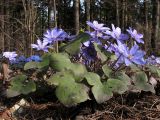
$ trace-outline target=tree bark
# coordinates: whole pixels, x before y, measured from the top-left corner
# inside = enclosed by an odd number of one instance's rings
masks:
[[[159,27],[160,13],[160,1],[158,0],[153,0],[152,3],[153,7],[152,14],[153,18],[152,16],[152,36],[151,43],[153,51],[153,52],[157,53],[157,50],[156,50],[158,46],[159,42],[158,39],[159,31]]]
[[[80,0],[74,0],[74,4],[75,14],[74,12],[75,16],[75,33],[76,35],[79,34],[79,8]]]
[[[10,45],[11,35],[10,24],[11,26],[10,19],[10,4],[9,0],[5,0],[5,5],[4,3],[5,7],[5,11],[4,9],[5,13],[5,19],[3,20],[7,23],[4,25],[5,39],[4,37],[5,40],[4,43],[6,52],[7,51],[10,51]]]
[[[145,20],[145,25],[144,38],[144,43],[145,41],[144,46],[144,48],[147,52],[148,50],[147,51],[148,46],[147,48],[149,41],[149,33],[148,26],[149,28],[148,21],[148,0],[144,0],[144,6]]]
[[[86,0],[86,21],[90,21],[90,0]],[[90,27],[88,26],[87,25],[87,30],[90,31]]]
[[[51,18],[51,7],[50,0],[46,1],[48,2],[48,28],[50,28]]]
[[[55,27],[57,27],[57,11],[56,4],[56,0],[53,0],[53,6],[54,10],[53,8],[54,12],[54,15]]]
[[[116,23],[118,27],[120,25],[119,16],[119,0],[115,0],[116,2]]]
[[[122,25],[122,30],[124,30],[125,26],[125,0],[123,0],[122,3],[122,14],[121,21],[122,19],[121,27]]]
[[[4,5],[3,7],[4,3],[4,0],[0,0],[0,48],[3,52],[4,50],[4,32],[3,34],[4,30]]]

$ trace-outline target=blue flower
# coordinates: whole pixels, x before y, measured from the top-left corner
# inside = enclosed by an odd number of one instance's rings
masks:
[[[16,58],[16,60],[12,61],[11,60],[11,64],[17,64],[26,63],[27,62],[27,58],[24,56],[22,55]]]
[[[86,22],[87,24],[88,25],[96,31],[107,31],[111,29],[107,27],[104,27],[104,24],[100,23],[102,24],[99,24],[98,21],[93,21],[93,23],[89,21]]]
[[[130,49],[125,45],[127,44],[122,44],[122,43],[118,41],[117,40],[118,44],[116,47],[117,50],[115,52],[116,56],[121,58],[119,60],[118,62],[120,63],[124,62],[126,65],[127,66],[131,65],[132,63],[140,65],[144,65],[146,62],[143,57],[144,57],[145,53],[144,51],[140,50],[139,51],[139,47],[135,42],[135,45]]]
[[[81,48],[81,53],[84,59],[89,62],[94,61],[96,59],[97,53],[92,42],[88,41],[84,43]]]
[[[104,39],[109,39],[110,37],[106,35],[103,35],[103,33],[98,31],[91,32],[87,31],[86,33],[88,33],[91,37],[92,38],[88,41],[95,42],[96,42],[96,43],[101,45],[102,44],[100,40],[101,39],[106,40]]]
[[[48,43],[44,41],[42,41],[38,39],[37,42],[37,44],[31,44],[31,47],[38,50],[38,51],[41,50],[45,52],[48,52],[48,48],[50,48],[50,46],[48,46]]]
[[[68,34],[61,29],[55,28],[51,30],[47,30],[47,31],[44,35],[44,40],[43,38],[44,42],[49,43],[50,43],[50,44],[55,42],[58,41],[65,40],[65,38],[68,38]]]
[[[95,31],[93,32],[86,32],[91,35],[92,38],[96,38],[109,39],[111,37],[107,35],[105,35],[101,32],[99,31]]]
[[[30,56],[32,57],[27,58],[27,62],[33,61],[38,62],[42,61],[43,60],[39,57],[41,56],[35,55]]]
[[[15,61],[17,56],[16,52],[3,52],[3,55],[4,57],[9,59],[9,61]]]
[[[128,38],[128,35],[124,34],[121,33],[121,29],[118,27],[115,28],[115,27],[112,23],[111,27],[112,25],[112,31],[107,33],[105,33],[111,35],[111,37],[122,42],[125,40],[128,40],[129,36]]]
[[[155,59],[157,64],[160,64],[160,57],[158,57]]]
[[[156,57],[153,55],[152,55],[146,59],[146,63],[150,65],[155,65],[160,64],[160,57]]]
[[[146,63],[150,65],[155,65],[156,63],[156,57],[153,55],[152,55],[146,59]]]
[[[108,52],[112,52],[111,53],[116,51],[115,45],[109,42],[108,41],[108,45],[105,44],[104,46],[105,50],[110,51]]]
[[[134,29],[133,31],[131,27],[130,26],[128,30],[127,28],[127,31],[131,36],[133,38],[139,43],[145,44],[144,43],[143,39],[142,41],[143,35],[143,34],[136,33],[138,32]]]
[[[22,55],[20,56],[16,59],[20,62],[26,62],[26,57]]]

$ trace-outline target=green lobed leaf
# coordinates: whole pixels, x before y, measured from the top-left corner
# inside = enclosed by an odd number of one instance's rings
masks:
[[[68,55],[65,53],[52,53],[50,59],[50,65],[52,69],[59,71],[61,71],[70,67],[72,63],[71,62]]]
[[[134,64],[130,66],[131,70],[131,71],[136,72],[140,72],[141,71],[140,68],[139,68],[135,65]]]
[[[106,90],[106,86],[104,86],[100,80],[100,76],[98,74],[91,72],[87,72],[85,75],[85,79],[86,79],[89,85],[93,86],[91,89],[93,95],[97,102],[97,103],[101,103],[106,101],[110,99],[113,95],[112,91],[109,89],[110,90]]]
[[[139,72],[135,73],[135,75],[133,77],[133,81],[136,87],[137,88],[144,91],[150,91],[154,93],[155,93],[154,85],[153,87],[152,85],[148,83],[148,79],[146,74],[144,73],[146,72]]]
[[[18,75],[14,77],[11,79],[11,85],[7,91],[8,97],[13,96],[15,96],[21,94],[27,94],[31,92],[34,92],[36,89],[36,85],[33,80],[32,82],[31,80],[29,81],[27,80],[27,76],[25,75]]]
[[[94,86],[102,84],[100,80],[100,76],[98,74],[91,72],[87,72],[84,76],[87,81],[89,85]]]
[[[32,62],[27,62],[24,67],[24,70],[34,69],[38,68],[38,62],[36,62],[30,61]]]
[[[102,68],[103,71],[107,77],[110,77],[112,73],[112,69],[108,67],[110,66],[107,65],[103,65]]]
[[[114,78],[122,81],[123,82],[125,83],[123,84],[130,85],[131,83],[131,78],[123,72],[116,72]]]
[[[47,82],[49,85],[53,85],[57,86],[62,82],[67,79],[74,81],[76,80],[73,79],[74,77],[71,71],[61,71],[63,72],[58,72],[50,77],[47,81]]]
[[[78,35],[76,39],[66,45],[59,49],[62,51],[64,51],[72,55],[78,54],[80,51],[80,49],[81,43],[86,42],[88,39],[89,41],[90,35],[86,33],[82,33]]]
[[[44,59],[43,61],[38,63],[37,66],[38,69],[42,69],[47,67],[48,68],[50,63],[49,59]]]
[[[85,101],[89,99],[88,93],[88,89],[85,85],[80,83],[76,83],[73,73],[73,72],[66,70],[68,71],[65,71],[59,72],[55,74],[47,80],[48,84],[53,85],[57,86],[56,87],[56,95],[60,102],[64,104],[66,106],[72,106]]]
[[[157,75],[155,76],[160,77],[160,69],[156,66],[147,66],[152,74]]]
[[[73,82],[75,81],[68,79],[70,78],[65,78],[67,79],[62,81],[56,89],[56,94],[57,98],[61,101],[60,102],[67,106],[71,106],[76,105],[79,103],[83,102],[89,99],[88,93],[87,95],[88,90],[85,85],[79,83]]]
[[[128,88],[127,84],[126,84],[122,81],[118,79],[113,79],[111,78],[106,81],[108,82],[104,82],[104,84],[106,91],[110,91],[115,92],[121,94],[128,90]]]
[[[103,52],[102,51],[99,45],[95,43],[94,42],[95,49],[97,52],[98,59],[99,57],[103,63],[104,62],[108,59],[108,56]]]
[[[85,66],[83,64],[77,63],[72,63],[69,67],[68,69],[72,71],[74,75],[75,80],[78,82],[82,81],[84,77],[84,75],[87,71]]]
[[[94,96],[95,100],[96,98],[97,103],[102,103],[110,99],[113,95],[112,91],[106,90],[105,86],[101,84],[97,84],[92,87],[92,92]]]

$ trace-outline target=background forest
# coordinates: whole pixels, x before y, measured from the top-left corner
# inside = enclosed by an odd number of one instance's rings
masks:
[[[144,34],[145,47],[144,48],[149,54],[151,53],[160,54],[158,52],[160,48],[160,0],[0,0],[0,49],[3,51],[16,51],[20,54],[30,55],[33,54],[32,47],[31,49],[30,44],[35,42],[38,38],[42,36],[45,30],[56,26],[63,29],[73,35],[78,33],[81,30],[89,30],[86,24],[86,21],[91,21],[96,20],[105,24],[110,27],[112,23],[122,28],[123,32],[127,27],[132,27],[138,30],[139,32]]]

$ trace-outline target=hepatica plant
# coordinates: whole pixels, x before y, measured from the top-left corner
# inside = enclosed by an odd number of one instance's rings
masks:
[[[149,91],[155,94],[155,84],[153,84],[153,77],[155,81],[160,77],[160,71],[158,67],[160,63],[160,58],[153,56],[147,57],[146,52],[142,50],[140,46],[144,45],[143,35],[139,33],[133,28],[125,29],[127,30],[123,33],[120,27],[116,27],[111,23],[111,28],[107,27],[102,23],[98,23],[98,21],[87,21],[87,25],[91,27],[92,31],[86,31],[81,33],[75,37],[70,37],[64,30],[56,28],[51,29],[46,31],[42,39],[40,40],[38,39],[36,44],[32,43],[31,47],[37,51],[43,51],[43,55],[39,56],[35,55],[28,58],[22,57],[17,57],[17,54],[14,52],[4,52],[3,56],[7,58],[11,61],[18,61],[15,63],[25,62],[23,75],[21,74],[12,78],[11,86],[8,89],[8,97],[11,97],[23,94],[27,95],[28,93],[32,92],[36,92],[36,86],[37,82],[26,72],[31,70],[37,73],[41,73],[41,76],[45,75],[46,77],[40,78],[43,83],[46,82],[48,86],[52,86],[56,89],[53,89],[58,100],[66,106],[72,106],[88,100],[96,100],[99,104],[106,101],[113,97],[114,93],[122,94],[128,91]],[[54,48],[56,43],[57,46],[58,52]],[[48,75],[48,71],[53,71]],[[71,38],[73,40],[67,40]]]

